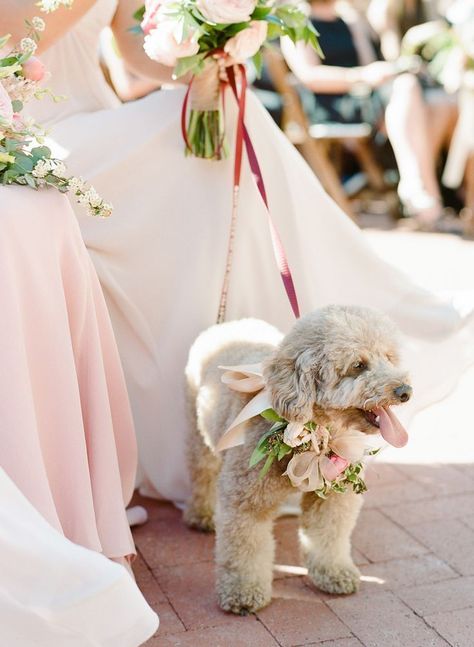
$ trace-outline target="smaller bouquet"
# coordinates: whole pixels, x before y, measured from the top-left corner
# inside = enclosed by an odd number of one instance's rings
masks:
[[[288,477],[294,487],[303,492],[314,492],[318,497],[325,498],[331,491],[344,494],[350,486],[357,495],[367,490],[362,474],[364,457],[378,453],[379,449],[370,449],[367,445],[367,439],[365,434],[356,430],[333,434],[329,428],[310,422],[304,424],[289,422],[278,416],[273,409],[268,409],[259,414],[265,419],[273,423],[270,429],[262,436],[250,458],[249,467],[254,467],[265,459],[259,476],[264,477],[275,460],[280,461],[291,454],[284,476]]]
[[[26,23],[28,31],[17,47],[13,47],[8,53],[0,56],[0,184],[5,185],[18,184],[37,189],[50,185],[63,193],[71,191],[79,203],[84,204],[90,215],[106,217],[112,213],[111,205],[103,201],[94,189],[86,184],[82,179],[68,176],[66,166],[62,161],[52,158],[50,149],[44,145],[44,133],[39,125],[32,120],[23,118],[22,113],[25,104],[34,98],[39,98],[51,93],[40,85],[45,77],[45,68],[39,59],[34,56],[41,33],[45,28],[45,23],[41,17],[35,17]],[[10,36],[0,37],[0,51],[8,46]],[[53,3],[49,2],[47,10],[51,12]],[[69,3],[65,0],[61,2],[56,1],[56,5]]]
[[[226,83],[226,68],[237,66],[244,75],[243,63],[252,58],[258,73],[262,66],[262,48],[267,42],[282,36],[288,36],[293,42],[302,41],[310,44],[319,51],[317,34],[304,11],[295,3],[272,0],[148,0],[145,8],[135,14],[145,34],[144,49],[150,58],[164,65],[174,68],[174,77],[178,79],[188,74],[192,75],[190,95],[191,109],[189,120],[184,132],[187,152],[201,158],[218,160],[225,156],[224,127],[221,106],[221,90]]]
[[[249,468],[253,468],[264,460],[260,473],[261,479],[267,474],[275,460],[280,461],[289,458],[283,476],[287,476],[293,486],[303,492],[312,492],[324,499],[330,492],[343,493],[350,487],[357,495],[367,490],[362,474],[364,466],[363,462],[364,458],[377,454],[381,449],[371,447],[367,435],[355,429],[342,430],[333,430],[314,421],[309,421],[305,423],[291,422],[279,416],[271,406],[271,395],[265,384],[262,365],[219,366],[224,371],[221,380],[230,389],[241,393],[256,394],[245,406],[226,431],[217,444],[217,450],[221,451],[245,443],[245,422],[258,415],[273,424],[262,436],[253,451],[249,461]]]

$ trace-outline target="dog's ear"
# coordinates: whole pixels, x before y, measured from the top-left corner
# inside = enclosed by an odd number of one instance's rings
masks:
[[[289,421],[306,422],[312,418],[314,404],[316,396],[316,376],[312,368],[312,364],[309,351],[302,353],[295,359],[285,357],[282,352],[277,351],[264,365],[264,375],[267,386],[271,393],[273,407],[278,414]]]

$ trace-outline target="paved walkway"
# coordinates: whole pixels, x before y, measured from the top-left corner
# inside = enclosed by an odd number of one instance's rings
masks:
[[[147,643],[147,647],[290,647],[313,645],[329,647],[474,647],[474,439],[471,403],[474,373],[471,369],[448,400],[423,412],[412,425],[413,442],[405,449],[385,453],[371,464],[368,474],[369,491],[353,539],[354,557],[363,575],[360,592],[350,597],[330,596],[319,592],[301,572],[297,539],[297,518],[283,518],[276,523],[277,553],[273,602],[256,616],[237,617],[223,613],[217,607],[214,592],[213,557],[213,537],[188,530],[181,522],[180,513],[169,504],[143,499],[137,500],[149,510],[150,522],[134,531],[139,554],[135,569],[139,584],[149,602],[159,613],[161,624],[158,634]],[[448,289],[454,285],[467,288],[474,285],[474,244],[440,237],[414,239],[409,235],[373,233],[371,241],[396,263],[403,253],[403,267],[427,286]],[[423,247],[423,264],[419,260]]]
[[[297,518],[283,518],[276,523],[277,553],[273,603],[256,616],[240,618],[220,612],[215,602],[213,566],[213,537],[188,530],[181,522],[180,513],[170,505],[141,499],[150,514],[150,522],[134,532],[140,556],[135,568],[138,581],[148,601],[159,614],[161,622],[159,633],[147,643],[147,647],[256,647],[314,645],[325,647],[437,647],[445,646],[468,647],[474,646],[474,464],[463,464],[436,466],[392,465],[375,462],[368,473],[369,492],[353,539],[354,557],[363,574],[360,592],[350,597],[330,596],[317,590],[300,571],[297,538]]]

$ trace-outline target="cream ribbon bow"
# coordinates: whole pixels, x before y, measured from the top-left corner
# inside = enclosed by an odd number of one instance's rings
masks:
[[[272,408],[271,395],[264,382],[262,364],[255,364],[253,365],[229,366],[219,366],[219,368],[225,371],[220,380],[231,389],[243,393],[257,393],[253,399],[244,407],[240,413],[234,420],[220,439],[215,450],[220,451],[244,444],[245,438],[245,423],[252,418],[260,414],[267,409]]]

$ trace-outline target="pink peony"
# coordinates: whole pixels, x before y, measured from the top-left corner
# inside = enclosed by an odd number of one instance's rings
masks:
[[[159,22],[166,18],[166,5],[169,4],[171,0],[147,0],[145,3],[145,13],[142,21],[141,26],[145,34],[148,34],[152,29],[156,28]]]
[[[235,62],[242,63],[257,53],[267,37],[267,22],[263,21],[251,21],[249,26],[238,33],[227,41],[224,50]]]
[[[3,85],[0,82],[0,118],[6,122],[7,124],[11,124],[13,117],[13,112],[12,103],[9,95]]]
[[[22,65],[22,69],[24,77],[29,80],[38,82],[44,79],[45,73],[45,67],[39,58],[32,56]]]
[[[256,5],[256,0],[197,0],[197,7],[205,19],[212,23],[221,24],[231,24],[249,21]]]
[[[194,32],[184,40],[182,40],[182,27],[179,22],[172,20],[161,20],[148,34],[145,38],[144,45],[145,51],[150,58],[164,65],[171,67],[175,66],[179,58],[187,57],[197,54],[199,50],[198,33]]]

